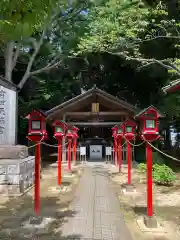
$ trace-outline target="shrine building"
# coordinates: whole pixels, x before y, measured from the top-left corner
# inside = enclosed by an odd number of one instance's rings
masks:
[[[53,108],[47,111],[46,114],[51,121],[62,120],[68,124],[73,125],[79,128],[78,135],[79,135],[78,142],[78,146],[87,146],[87,154],[88,158],[92,159],[94,158],[99,159],[103,159],[105,155],[105,146],[109,146],[113,147],[112,128],[113,126],[121,123],[128,119],[133,119],[137,111],[136,107],[116,97],[111,95],[95,86],[93,88]]]

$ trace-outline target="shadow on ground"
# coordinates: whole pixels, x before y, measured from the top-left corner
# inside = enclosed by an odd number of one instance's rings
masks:
[[[14,202],[14,206],[10,203],[7,205],[1,206],[0,213],[1,218],[2,222],[0,224],[0,239],[4,240],[9,239],[15,240],[28,239],[44,239],[42,240],[49,239],[47,240],[54,239],[71,239],[75,237],[73,236],[63,237],[61,231],[61,227],[63,222],[65,222],[77,213],[68,209],[70,201],[63,201],[63,199],[55,197],[41,197],[41,206],[40,215],[43,219],[47,219],[45,218],[52,219],[50,223],[41,228],[33,227],[33,229],[28,227],[24,229],[24,225],[28,222],[30,218],[34,217],[33,209],[33,205],[32,198],[26,195],[21,201],[18,206]],[[80,239],[80,236],[76,236],[75,240],[76,239]]]
[[[26,195],[16,198],[12,198],[4,204],[0,205],[0,240],[23,240],[27,239],[31,240],[54,240],[78,239],[82,239],[82,236],[77,235],[67,236],[62,236],[61,227],[64,222],[68,221],[68,218],[71,218],[75,216],[76,212],[69,209],[69,203],[73,200],[75,191],[77,185],[74,186],[71,192],[63,193],[49,193],[47,188],[45,185],[45,192],[49,194],[42,193],[40,205],[40,212],[39,216],[43,219],[50,219],[49,224],[45,223],[41,228],[37,225],[32,225],[27,227],[27,224],[30,219],[34,217],[34,211],[33,200],[32,196]],[[67,186],[70,184],[69,181],[64,181],[63,185]]]

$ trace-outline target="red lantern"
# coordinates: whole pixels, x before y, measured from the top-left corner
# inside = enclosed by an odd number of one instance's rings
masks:
[[[67,129],[66,137],[68,141],[68,171],[71,171],[71,149],[72,141],[74,136],[72,128],[72,126],[68,126],[68,131]]]
[[[27,115],[25,118],[28,119],[29,123],[28,131],[28,135],[27,138],[31,141],[35,142],[39,142],[43,140],[44,140],[47,135],[46,129],[46,125],[45,120],[46,122],[46,116],[41,111],[36,109],[37,110],[35,110]]]
[[[77,127],[73,126],[72,129],[74,137],[73,135],[73,141],[74,155],[74,161],[76,161],[76,151],[77,145],[78,131],[79,129]]]
[[[29,127],[28,134],[27,138],[32,141],[37,142],[36,146],[35,147],[35,179],[34,198],[34,211],[36,215],[38,215],[40,210],[40,160],[41,156],[40,151],[40,142],[46,138],[47,136],[46,127],[45,123],[46,117],[42,112],[36,109],[32,113],[28,114],[25,118],[29,120]]]
[[[135,134],[136,126],[137,126],[135,122],[130,120],[126,120],[123,124],[122,126],[123,126],[124,137],[129,141],[131,141],[135,139]]]
[[[158,121],[161,116],[162,118],[162,116],[155,107],[151,106],[150,106],[135,116],[135,120],[136,119],[140,121],[140,126],[141,138],[146,141],[146,151],[147,171],[147,211],[148,217],[152,217],[153,215],[152,196],[152,181],[153,183],[152,176],[152,148],[148,142],[151,141],[156,140],[160,138],[158,127]]]
[[[54,135],[58,142],[58,184],[60,185],[62,181],[61,165],[62,161],[62,140],[65,135],[65,132],[67,128],[66,124],[62,121],[55,121],[53,125],[54,127]]]
[[[60,139],[62,139],[65,135],[67,127],[67,125],[62,121],[56,121],[53,123],[54,129],[54,135],[57,140]]]
[[[128,169],[128,183],[130,186],[131,182],[131,170],[132,154],[132,147],[130,141],[134,140],[135,138],[136,123],[135,122],[130,120],[126,120],[123,124],[122,127],[123,125],[124,138],[126,139],[127,143],[127,153]]]
[[[151,106],[150,107],[142,111],[138,114],[134,118],[140,121],[140,126],[141,138],[146,140],[148,141],[152,141],[157,139],[161,136],[159,135],[158,122],[159,118],[162,116],[155,107]]]

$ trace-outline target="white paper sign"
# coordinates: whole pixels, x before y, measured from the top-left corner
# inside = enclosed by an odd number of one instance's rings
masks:
[[[106,147],[106,155],[111,155],[112,154],[111,150],[112,152],[112,148],[110,147]]]
[[[86,154],[86,147],[80,147],[80,155],[83,156],[81,155],[85,156]]]

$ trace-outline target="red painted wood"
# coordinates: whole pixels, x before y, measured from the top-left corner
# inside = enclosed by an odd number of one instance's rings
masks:
[[[62,138],[59,138],[58,141],[58,184],[61,185],[62,181],[62,165],[61,167],[62,161]]]
[[[118,159],[119,157],[118,161],[119,167],[119,172],[121,172],[122,168],[122,141],[121,139],[118,140],[119,154]]]
[[[72,142],[70,138],[68,141],[68,171],[71,171],[71,142]]]
[[[34,196],[34,211],[36,215],[38,215],[40,210],[40,160],[41,156],[40,151],[40,143],[38,143],[35,148],[35,179]]]
[[[114,138],[114,153],[115,161],[115,165],[117,165],[117,140],[118,139]]]
[[[76,161],[76,154],[77,156],[76,151],[77,145],[77,141],[78,140],[74,139],[74,147],[73,145],[74,151],[74,161]]]
[[[131,184],[131,168],[132,154],[132,148],[130,143],[128,141],[127,143],[127,154],[128,168],[128,184]]]
[[[153,214],[153,210],[152,199],[153,199],[152,192],[152,182],[153,184],[152,175],[152,148],[147,142],[146,145],[146,150],[147,166],[147,213],[150,218]]]

